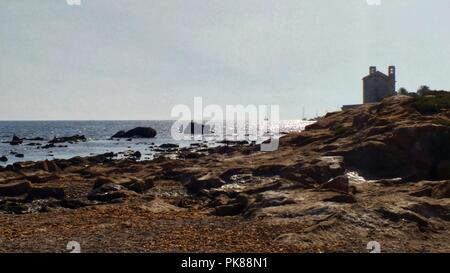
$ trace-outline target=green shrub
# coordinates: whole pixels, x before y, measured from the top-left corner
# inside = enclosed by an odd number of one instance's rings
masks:
[[[435,114],[447,109],[450,109],[450,92],[442,91],[430,91],[424,96],[416,97],[411,100],[410,106],[422,114]]]

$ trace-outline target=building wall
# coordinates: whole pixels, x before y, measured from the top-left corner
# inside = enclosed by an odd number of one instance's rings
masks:
[[[364,80],[363,103],[374,103],[379,102],[385,98],[391,96],[395,95],[395,80],[391,79],[387,79],[379,76],[373,75],[375,76],[365,78]]]

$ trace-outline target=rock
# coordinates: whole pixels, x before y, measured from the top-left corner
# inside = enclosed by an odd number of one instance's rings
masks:
[[[37,168],[41,169],[47,172],[57,172],[61,171],[61,170],[57,164],[53,161],[46,160],[41,162],[36,163],[36,168]]]
[[[10,143],[10,145],[18,145],[23,143],[23,140],[18,137],[15,135],[14,135]]]
[[[48,142],[51,144],[61,143],[68,142],[83,142],[87,141],[86,137],[83,135],[77,135],[79,134],[71,136],[65,137],[59,137],[61,138],[54,137],[54,139]]]
[[[235,146],[244,145],[248,145],[248,141],[244,140],[240,141],[241,140],[223,140],[216,143],[218,143],[228,145]]]
[[[18,196],[29,193],[30,192],[32,188],[32,184],[28,181],[24,181],[20,182],[17,182],[8,184],[4,184],[0,185],[0,196]]]
[[[132,179],[128,182],[124,182],[119,184],[127,189],[138,193],[142,193],[148,190],[153,187],[154,187],[153,178],[148,178],[144,180],[143,180],[136,178],[130,178]]]
[[[234,178],[238,175],[242,175],[247,174],[251,175],[253,171],[252,169],[248,168],[232,168],[234,169],[229,169],[222,173],[219,177],[224,181],[228,183],[232,183],[236,181],[235,180]]]
[[[206,190],[214,188],[218,188],[224,185],[225,183],[219,178],[215,176],[208,174],[204,176],[199,178],[197,178],[193,177],[190,182],[188,182],[185,186],[189,192],[194,194],[198,193],[202,190]]]
[[[47,187],[33,187],[29,193],[28,198],[33,199],[45,199],[52,198],[59,199],[63,199],[65,195],[64,190],[61,188]]]
[[[107,177],[101,176],[97,178],[94,184],[93,189],[97,189],[101,187],[106,184],[110,184],[119,185],[119,181],[113,178],[109,177]]]
[[[438,185],[433,187],[431,191],[431,197],[438,199],[449,198],[450,198],[450,181],[444,181],[446,182],[442,182],[442,184]]]
[[[5,156],[1,156],[0,158],[0,162],[7,162],[8,160],[9,159]]]
[[[267,191],[275,190],[281,187],[282,186],[282,182],[280,181],[277,181],[273,182],[263,183],[261,186],[260,184],[256,186],[252,187],[250,187],[244,190],[245,193],[250,195],[255,194],[256,194]]]
[[[61,178],[58,175],[54,174],[46,175],[45,173],[44,175],[34,174],[35,175],[30,175],[26,176],[26,179],[30,181],[32,183],[36,183],[36,184],[40,183],[44,183]]]
[[[213,211],[213,215],[220,216],[232,216],[240,214],[248,205],[249,203],[249,199],[247,195],[242,194],[240,195],[239,195],[234,199],[230,201],[226,205],[222,205],[215,207],[215,210]]]
[[[156,136],[157,132],[153,128],[147,127],[138,127],[127,131],[120,131],[111,137],[114,138],[153,138]]]
[[[321,184],[327,182],[331,179],[337,176],[345,174],[345,166],[343,157],[339,156],[324,156],[315,161],[305,162],[301,162],[295,165],[289,166],[282,170],[281,175],[286,178],[292,180],[296,175],[303,184],[305,178],[310,178],[316,182]],[[298,177],[300,173],[301,177]]]
[[[34,142],[26,144],[28,146],[40,146],[43,144],[39,143],[35,143]]]
[[[178,144],[174,144],[166,143],[167,144],[163,144],[159,146],[159,147],[163,149],[178,148],[179,146]]]
[[[381,214],[384,218],[388,219],[394,222],[398,222],[402,220],[405,220],[416,223],[421,231],[425,231],[428,229],[429,225],[429,221],[424,217],[414,212],[406,210],[401,208],[393,207],[381,207],[376,209],[377,212]]]
[[[137,151],[135,152],[130,156],[137,159],[139,159],[143,156],[142,155],[140,151]]]
[[[349,181],[347,177],[345,176],[339,176],[322,185],[321,188],[322,189],[332,190],[345,193],[349,192]]]
[[[0,211],[1,211],[12,214],[22,214],[27,212],[28,211],[28,207],[24,204],[20,202],[8,201],[4,201],[6,202],[0,202]]]
[[[438,164],[437,169],[437,179],[439,180],[450,179],[450,161],[446,160],[448,161],[443,161]]]
[[[60,201],[60,206],[66,208],[72,209],[76,209],[90,205],[85,202],[79,199],[65,199],[65,198]]]
[[[115,199],[124,198],[128,196],[126,192],[123,191],[124,187],[115,183],[104,183],[105,181],[99,182],[99,180],[98,179],[94,187],[88,195],[87,198],[90,200],[100,201],[103,202],[107,202],[111,201]],[[103,183],[104,184],[98,185],[101,183]]]
[[[336,195],[329,198],[324,199],[323,201],[327,202],[344,203],[355,203],[357,202],[356,198],[352,195],[346,194],[338,194],[340,195]]]
[[[183,131],[184,134],[195,135],[201,135],[206,134],[211,132],[211,127],[208,125],[201,124],[191,121],[186,127]]]
[[[279,175],[281,174],[281,171],[287,166],[275,164],[273,165],[263,165],[258,167],[254,170],[253,171],[253,175],[256,176],[267,176],[267,177]]]
[[[16,154],[15,157],[20,158],[24,158],[24,154]]]
[[[55,148],[55,145],[53,144],[48,144],[46,145],[40,146],[41,149],[46,149]]]

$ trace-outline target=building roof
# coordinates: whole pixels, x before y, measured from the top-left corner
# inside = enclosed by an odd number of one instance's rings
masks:
[[[363,78],[363,80],[364,80],[368,78],[375,77],[380,77],[385,79],[389,79],[389,77],[385,74],[379,71],[377,71]]]

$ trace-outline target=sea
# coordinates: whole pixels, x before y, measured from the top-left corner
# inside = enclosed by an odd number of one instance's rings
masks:
[[[194,143],[202,142],[211,147],[221,145],[218,141],[224,138],[214,137],[214,132],[210,132],[210,137],[206,136],[202,139],[187,138],[180,140],[175,140],[171,135],[171,129],[175,121],[165,120],[149,120],[147,121],[0,121],[0,157],[6,156],[8,160],[0,163],[3,166],[17,162],[59,159],[68,159],[77,156],[91,156],[109,152],[120,153],[132,151],[140,151],[142,155],[142,160],[150,160],[158,152],[154,151],[159,145],[168,143],[177,144],[181,147],[187,147]],[[151,127],[157,131],[156,137],[149,139],[124,139],[118,140],[110,138],[118,131],[132,129],[136,127]],[[76,134],[83,135],[87,138],[87,142],[69,143],[62,143],[62,147],[45,149],[39,148],[55,137],[71,136]],[[311,124],[311,121],[297,120],[284,120],[273,126],[277,128],[282,133],[304,130],[305,126]],[[14,135],[20,138],[32,139],[37,138],[43,138],[43,141],[25,140],[21,145],[10,145],[9,143]],[[239,140],[247,140],[248,135],[226,135],[226,139]],[[253,124],[245,124],[247,130],[253,130],[258,127]],[[257,143],[265,140],[265,137],[257,139]],[[24,155],[18,158],[17,155]],[[39,143],[41,146],[35,145]]]

